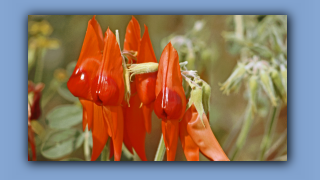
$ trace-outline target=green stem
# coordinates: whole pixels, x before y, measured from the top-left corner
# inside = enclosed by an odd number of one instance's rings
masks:
[[[252,111],[250,103],[249,103],[247,108],[244,121],[239,135],[237,139],[236,144],[235,150],[234,150],[230,160],[233,161],[236,157],[239,151],[241,150],[245,143],[249,132],[250,130],[251,125],[253,121]]]
[[[161,137],[158,147],[155,157],[155,161],[163,161],[164,155],[166,150],[164,141],[163,136],[163,135],[162,133]]]
[[[272,139],[272,135],[274,131],[274,129],[277,123],[277,113],[281,107],[281,102],[279,102],[278,106],[272,108],[272,114],[270,120],[266,123],[268,123],[267,128],[267,130],[266,130],[260,146],[260,154],[259,159],[260,161],[264,161],[265,159],[265,155],[266,151],[269,147]]]
[[[84,157],[86,161],[90,161],[91,159],[90,154],[89,139],[89,133],[88,128],[87,126],[85,130],[84,141]]]
[[[110,141],[111,140],[108,140],[101,154],[101,161],[110,161],[109,157],[110,153],[109,149],[110,145],[109,147]]]
[[[38,83],[41,82],[42,78],[43,70],[43,58],[42,60],[43,52],[44,50],[41,48],[37,48],[36,53],[37,53],[36,56],[36,68],[35,72],[34,83]]]

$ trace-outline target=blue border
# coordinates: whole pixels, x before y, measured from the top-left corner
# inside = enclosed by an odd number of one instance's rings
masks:
[[[29,0],[20,2],[6,1],[1,2],[1,26],[0,30],[1,70],[1,115],[0,145],[0,157],[1,161],[0,174],[1,179],[88,179],[99,178],[103,179],[116,178],[136,179],[134,178],[163,179],[171,178],[180,179],[198,179],[202,178],[219,179],[312,179],[317,179],[316,170],[320,170],[316,163],[319,159],[319,150],[318,127],[320,127],[320,119],[318,113],[320,100],[319,95],[320,84],[319,75],[320,59],[318,54],[320,38],[319,11],[320,1],[305,0],[301,2],[287,0],[283,1],[277,0],[258,1],[252,0],[231,1],[227,0],[219,1],[187,0],[179,2],[170,0],[152,1],[146,1],[137,0],[127,2],[123,1],[89,0],[91,1],[76,0],[68,1],[64,0],[46,1]],[[168,163],[157,163],[153,162],[143,163],[101,163],[53,162],[27,162],[26,148],[26,118],[27,110],[26,105],[27,71],[27,18],[28,14],[284,14],[288,15],[289,80],[288,141],[288,162],[252,162],[184,163],[180,162]]]

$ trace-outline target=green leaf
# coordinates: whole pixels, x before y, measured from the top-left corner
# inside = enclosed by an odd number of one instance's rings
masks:
[[[74,102],[78,100],[78,98],[73,95],[68,89],[62,86],[61,85],[58,89],[58,91],[59,95],[63,97],[65,99],[69,101]]]
[[[69,128],[82,122],[82,108],[78,106],[72,105],[62,105],[55,108],[51,111],[49,112],[47,116],[48,124],[51,128],[56,129],[64,129]]]
[[[84,140],[83,133],[76,129],[68,129],[66,130],[56,130],[52,132],[49,133],[43,144],[41,148],[41,152],[44,157],[51,159],[56,159],[61,158],[71,153],[75,150],[80,147]]]

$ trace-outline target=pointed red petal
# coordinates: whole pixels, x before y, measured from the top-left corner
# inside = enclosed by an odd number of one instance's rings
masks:
[[[186,105],[186,99],[183,87],[182,86],[182,79],[180,69],[178,53],[173,47],[170,42],[164,49],[160,58],[159,67],[156,84],[156,88],[155,92],[156,94],[156,98],[154,108],[156,114],[159,118],[164,119],[173,120],[177,120],[181,119],[185,111]]]
[[[83,131],[85,130],[87,123],[88,125],[88,130],[91,130],[93,122],[94,110],[94,103],[90,101],[82,99],[79,98],[80,101],[83,107]]]
[[[154,101],[156,97],[154,91],[155,93],[155,88],[157,76],[157,72],[152,73],[140,74],[135,75],[135,79],[137,86],[137,91],[140,99],[143,103],[147,105]],[[147,26],[145,26],[145,31],[140,43],[138,55],[137,59],[137,63],[157,62],[152,46],[151,41],[149,35]]]
[[[99,23],[95,20],[95,16],[89,21],[87,30],[79,58],[73,73],[70,78],[67,84],[68,88],[73,95],[77,97],[82,98],[89,100],[93,100],[92,95],[91,86],[96,75],[96,73],[100,65],[102,58],[103,44],[103,37],[101,29]]]
[[[140,31],[140,26],[137,20],[132,16],[132,18],[129,23],[127,27],[126,32],[124,46],[124,50],[133,51],[138,51],[140,39],[141,38]]]
[[[104,48],[102,62],[99,68],[95,77],[94,82],[92,85],[93,98],[94,102],[100,105],[109,106],[116,106],[120,105],[123,99],[124,93],[124,83],[123,76],[122,59],[120,49],[115,36],[108,27],[106,34],[106,40]]]
[[[188,120],[192,118],[192,113],[189,108],[184,115],[182,120],[179,123],[179,130],[180,138],[186,159],[189,161],[199,161],[199,148],[197,145],[190,136],[188,132],[187,133]]]
[[[91,161],[95,161],[98,158],[102,151],[108,139],[107,127],[107,123],[106,120],[103,115],[103,107],[98,105],[94,104],[94,120],[93,124],[92,131],[93,144]]]
[[[145,127],[147,132],[150,133],[151,133],[152,125],[152,114],[154,103],[153,103],[146,105],[144,103],[142,107],[141,107],[145,123]]]
[[[193,104],[188,110],[191,118],[188,121],[187,130],[193,140],[198,146],[203,154],[211,160],[214,161],[229,161],[228,157],[227,157],[216,138],[215,137],[210,127],[209,121],[208,120],[205,114],[203,112],[203,120],[205,127],[203,125],[201,121],[197,111]]]
[[[112,122],[112,137],[114,150],[114,160],[116,161],[120,161],[121,157],[122,150],[123,136],[124,127],[123,112],[121,106],[104,106],[104,108],[108,110],[111,114],[112,120],[109,122]],[[111,123],[109,123],[110,124],[111,126]]]
[[[179,121],[163,120],[162,121],[162,131],[165,141],[167,156],[167,161],[174,161],[175,159],[179,134]]]
[[[144,117],[141,108],[139,108],[141,103],[137,94],[130,97],[130,107],[126,106],[125,104],[124,111],[125,131],[126,131],[132,145],[132,146],[142,161],[146,161],[145,148],[145,139],[146,133]]]
[[[128,150],[132,155],[134,154],[133,151],[132,142],[131,144],[130,138],[127,131],[126,130],[126,120],[124,117],[124,128],[125,128],[124,130],[123,141],[125,145]],[[125,114],[125,110],[123,110],[124,112]]]

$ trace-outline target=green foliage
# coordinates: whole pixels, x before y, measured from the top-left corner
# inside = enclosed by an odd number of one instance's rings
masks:
[[[49,125],[49,127],[56,129],[66,129],[76,125],[82,122],[82,108],[78,106],[70,105],[62,105],[55,108],[51,111],[49,112],[47,116],[47,120]]]
[[[51,159],[58,159],[63,157],[71,153],[75,150],[81,146],[84,140],[84,137],[82,132],[76,129],[67,129],[65,130],[56,130],[49,133],[44,141],[41,148],[41,152],[44,157]]]

